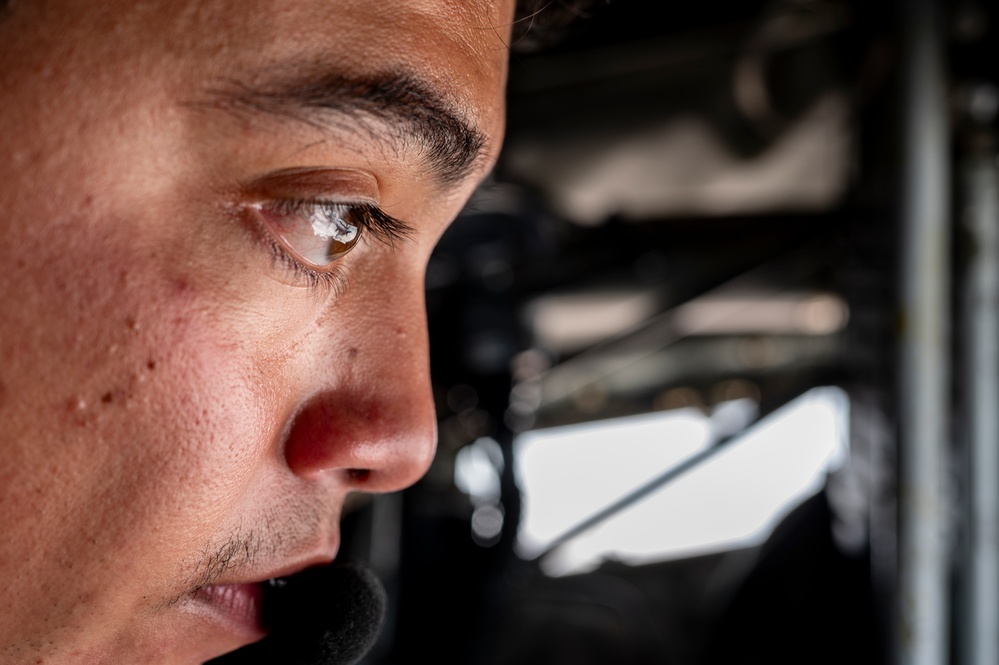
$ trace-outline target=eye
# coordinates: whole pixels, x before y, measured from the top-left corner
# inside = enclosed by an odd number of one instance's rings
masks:
[[[276,201],[255,206],[265,224],[279,242],[296,260],[313,270],[321,272],[331,270],[335,262],[356,246],[361,238],[366,223],[368,206],[364,205],[329,202],[291,201]]]

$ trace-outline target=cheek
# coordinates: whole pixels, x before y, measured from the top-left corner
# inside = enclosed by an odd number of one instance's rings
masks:
[[[268,439],[273,436],[274,424],[267,416],[275,410],[265,403],[265,395],[256,388],[252,356],[244,355],[223,326],[180,310],[149,335],[138,335],[133,344],[123,350],[118,374],[89,389],[85,409],[76,408],[71,416],[77,426],[99,429],[106,440],[119,442],[136,475],[146,475],[151,482],[191,481],[187,493],[205,492],[239,482],[241,475],[233,472],[247,467],[267,452]],[[153,314],[160,315],[172,308],[160,307]],[[149,321],[160,320],[151,315]]]
[[[187,523],[172,531],[198,537],[196,526],[213,527],[212,514],[227,515],[257,468],[273,457],[280,422],[275,393],[264,385],[261,379],[267,361],[257,341],[239,329],[249,327],[207,305],[195,286],[169,281],[150,284],[116,304],[129,312],[117,348],[104,359],[96,358],[99,380],[88,380],[85,388],[67,396],[69,426],[96,434],[114,453],[121,472],[115,475],[112,490],[117,496],[134,495],[146,518],[154,513],[159,521],[174,520]]]
[[[253,332],[261,327],[248,312],[223,307],[210,282],[191,270],[169,271],[140,248],[106,238],[101,242],[56,248],[43,259],[24,263],[15,276],[0,276],[0,351],[0,383],[5,387],[0,419],[5,451],[0,461],[0,510],[5,516],[5,538],[0,543],[0,575],[9,580],[11,597],[23,596],[50,617],[70,625],[85,607],[103,607],[108,617],[134,611],[136,603],[161,603],[180,590],[191,575],[190,564],[204,555],[207,544],[236,529],[267,497],[246,501],[263,475],[273,473],[283,417],[280,380],[263,381],[280,363]],[[13,258],[0,246],[0,264]],[[66,565],[73,566],[72,584],[67,584]]]
[[[16,281],[0,281],[0,300],[13,315],[0,322],[0,380],[9,396],[0,407],[0,425],[14,443],[6,464],[0,462],[0,474],[21,485],[45,479],[44,499],[53,518],[38,525],[41,540],[61,539],[65,547],[79,548],[89,533],[102,534],[102,547],[126,548],[137,533],[153,537],[149,529],[135,529],[144,524],[194,543],[216,528],[256,471],[274,451],[281,414],[275,403],[280,392],[260,378],[275,361],[263,354],[263,344],[246,332],[258,328],[233,310],[223,308],[205,280],[190,271],[169,272],[143,249],[106,239],[87,252],[82,243],[39,266],[27,266]],[[184,543],[168,543],[169,547],[183,549]],[[68,253],[73,259],[58,263]]]

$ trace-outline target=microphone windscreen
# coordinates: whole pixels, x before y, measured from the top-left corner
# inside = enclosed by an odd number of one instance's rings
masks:
[[[266,638],[232,653],[210,661],[211,665],[354,665],[369,651],[376,641],[384,619],[386,602],[386,594],[378,578],[363,565],[353,562],[339,562],[333,565],[308,569],[282,581],[282,585],[269,591],[264,598],[263,621],[270,631]]]

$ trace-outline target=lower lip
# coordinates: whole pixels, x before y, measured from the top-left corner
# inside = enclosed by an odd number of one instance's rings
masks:
[[[221,624],[228,630],[250,641],[261,639],[266,634],[261,623],[261,614],[263,591],[261,584],[237,584],[235,585],[211,585],[203,587],[194,593],[194,600],[201,610],[206,612],[215,621]]]

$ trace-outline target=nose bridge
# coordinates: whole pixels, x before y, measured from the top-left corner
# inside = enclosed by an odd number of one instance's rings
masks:
[[[337,474],[354,489],[383,493],[407,487],[424,474],[432,459],[436,442],[435,412],[430,385],[422,270],[419,274],[384,274],[362,286],[352,282],[350,293],[333,307],[319,331],[324,349],[319,386],[294,417],[284,452],[289,466],[297,475]]]

